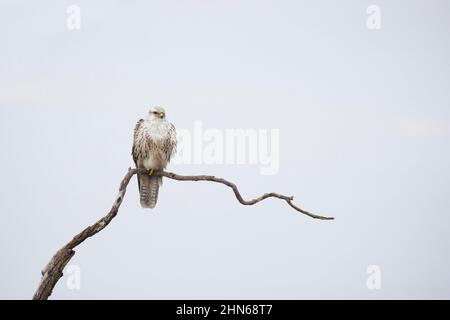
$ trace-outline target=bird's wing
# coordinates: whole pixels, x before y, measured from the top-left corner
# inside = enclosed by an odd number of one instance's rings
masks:
[[[133,139],[132,156],[135,163],[136,168],[138,168],[138,163],[137,146],[136,148],[138,132],[141,128],[142,123],[143,125],[144,120],[142,119],[140,119],[137,123],[134,130]],[[140,189],[140,181],[139,174],[137,174],[138,183],[139,191]]]
[[[137,146],[136,148],[137,140],[138,133],[140,129],[140,128],[144,121],[143,119],[140,119],[137,123],[134,130],[133,139],[132,153],[133,159],[136,165],[136,169],[137,167]]]
[[[177,141],[176,134],[176,130],[173,124],[169,123],[168,122],[167,133],[167,139],[165,139],[163,148],[166,156],[167,161],[169,162],[171,158],[176,152]]]

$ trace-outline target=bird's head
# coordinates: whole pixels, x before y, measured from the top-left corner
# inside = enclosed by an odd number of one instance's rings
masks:
[[[160,107],[156,106],[158,107],[153,107],[149,112],[149,119],[152,120],[164,120],[165,118],[165,110],[161,107]]]

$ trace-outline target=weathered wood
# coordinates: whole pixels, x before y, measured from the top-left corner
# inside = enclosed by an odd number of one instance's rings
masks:
[[[86,228],[78,234],[68,243],[55,254],[42,272],[42,278],[40,284],[33,297],[33,300],[46,300],[52,293],[53,289],[58,281],[63,275],[64,268],[75,253],[73,249],[85,240],[99,232],[107,226],[112,220],[116,216],[125,194],[127,185],[132,177],[136,172],[136,169],[132,169],[130,168],[120,184],[119,191],[111,209],[107,214],[92,225]]]
[[[107,214],[92,225],[86,228],[78,234],[55,254],[50,261],[42,271],[42,279],[33,297],[33,300],[46,300],[51,294],[56,284],[63,275],[63,271],[65,267],[75,253],[73,249],[87,239],[104,229],[112,220],[116,216],[124,198],[127,186],[131,179],[139,170],[129,168],[127,173],[121,182],[118,194],[110,210]],[[257,198],[250,200],[243,199],[236,185],[224,179],[206,175],[184,176],[169,172],[162,171],[153,174],[180,181],[208,181],[223,184],[231,188],[239,202],[244,205],[253,205],[266,199],[271,197],[286,201],[293,209],[314,219],[327,220],[333,220],[333,217],[329,217],[317,215],[304,210],[294,205],[292,196],[287,196],[272,192],[264,194]],[[140,173],[147,173],[143,169]]]
[[[158,174],[165,177],[176,180],[183,181],[207,181],[214,182],[226,185],[232,189],[237,199],[241,204],[246,205],[253,205],[265,199],[272,197],[280,199],[286,201],[291,207],[297,211],[310,217],[315,219],[326,220],[333,220],[333,217],[329,217],[317,215],[304,210],[293,204],[293,196],[287,196],[272,192],[270,193],[266,193],[259,197],[251,200],[244,200],[235,184],[222,178],[217,178],[219,177],[205,175],[185,176],[178,175],[170,172],[159,172]]]

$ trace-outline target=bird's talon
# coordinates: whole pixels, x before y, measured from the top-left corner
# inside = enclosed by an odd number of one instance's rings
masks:
[[[154,170],[155,169],[150,169],[149,168],[148,173],[150,176],[153,174]]]

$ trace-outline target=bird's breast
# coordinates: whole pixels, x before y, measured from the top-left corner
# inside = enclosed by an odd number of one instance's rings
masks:
[[[156,154],[150,154],[148,157],[144,158],[142,162],[144,167],[148,170],[152,169],[156,170],[160,170],[164,169],[167,164],[160,155]]]

